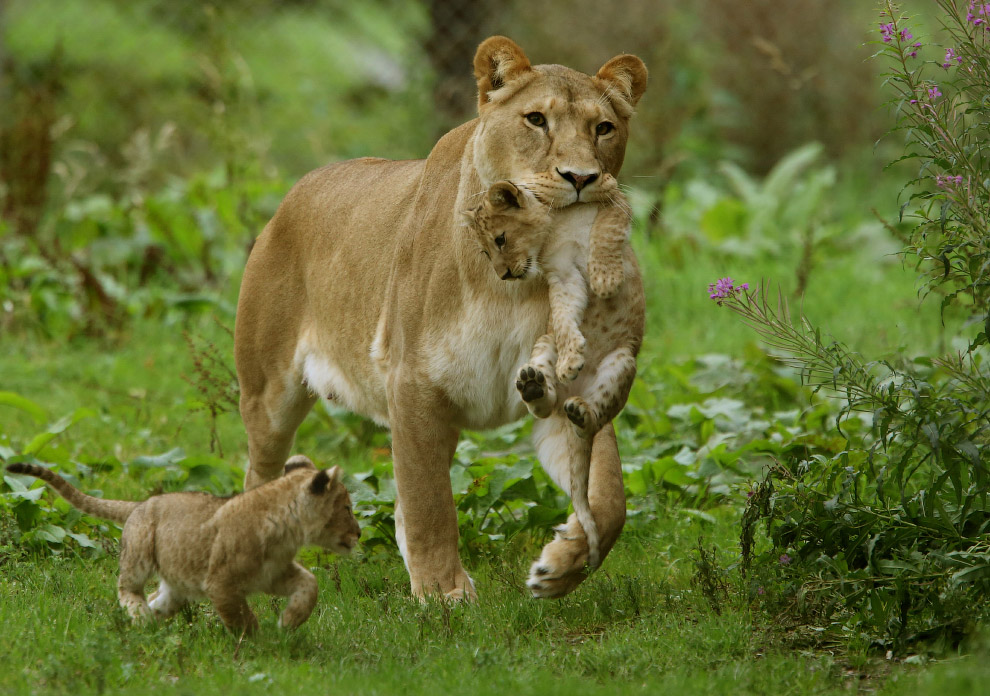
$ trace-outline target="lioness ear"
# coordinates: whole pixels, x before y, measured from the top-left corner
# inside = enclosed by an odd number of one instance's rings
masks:
[[[529,71],[531,64],[521,48],[509,38],[502,36],[494,36],[488,38],[479,45],[474,60],[474,72],[478,86],[479,108],[490,101],[489,93],[501,88],[509,81]]]
[[[497,206],[516,208],[523,208],[523,199],[522,192],[513,184],[509,181],[499,181],[492,185],[488,192],[488,200],[492,205]]]
[[[645,91],[648,79],[648,71],[643,61],[635,56],[626,54],[614,57],[602,66],[595,77],[596,81],[603,83],[602,86],[615,103],[615,96],[621,97],[628,105],[628,112],[621,115],[628,117]]]

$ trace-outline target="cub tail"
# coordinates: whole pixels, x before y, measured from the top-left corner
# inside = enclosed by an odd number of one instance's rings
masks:
[[[14,463],[5,467],[10,473],[27,475],[42,479],[58,492],[63,498],[76,508],[90,515],[123,524],[131,514],[141,503],[131,501],[107,500],[90,496],[81,492],[56,473],[37,465],[22,463]]]

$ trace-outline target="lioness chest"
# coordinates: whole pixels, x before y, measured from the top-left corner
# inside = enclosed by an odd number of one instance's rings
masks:
[[[428,333],[424,353],[424,367],[430,382],[442,389],[453,407],[457,427],[486,430],[525,416],[526,409],[515,388],[515,378],[518,371],[528,360],[536,340],[546,332],[549,313],[545,282],[534,280],[507,287],[512,291],[500,297],[469,297],[458,314],[450,323]],[[501,283],[513,283],[517,281],[497,281]]]

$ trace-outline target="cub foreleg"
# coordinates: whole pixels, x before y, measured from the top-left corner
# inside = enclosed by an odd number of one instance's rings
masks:
[[[556,344],[553,335],[545,334],[537,340],[531,355],[530,361],[519,370],[516,382],[516,388],[531,414],[537,418],[547,418],[553,410],[557,402],[555,367],[557,356]]]
[[[600,207],[590,231],[588,266],[589,284],[595,295],[604,298],[613,296],[625,278],[624,258],[631,225],[629,205],[624,196],[617,189],[611,195],[612,200]]]

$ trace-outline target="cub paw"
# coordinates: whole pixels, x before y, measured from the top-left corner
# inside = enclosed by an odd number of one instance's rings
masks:
[[[520,369],[515,385],[520,394],[521,398],[527,403],[538,400],[544,397],[546,393],[546,378],[541,371],[527,364]]]
[[[594,420],[592,411],[589,405],[580,397],[571,397],[565,401],[563,408],[565,414],[572,423],[581,431],[585,432],[591,429]]]
[[[624,273],[621,264],[617,266],[612,265],[596,264],[589,262],[589,284],[594,294],[599,297],[606,299],[612,297],[618,290],[624,279]]]
[[[574,381],[584,366],[584,358],[583,351],[564,351],[559,355],[556,367],[556,373],[558,380],[565,383]]]

